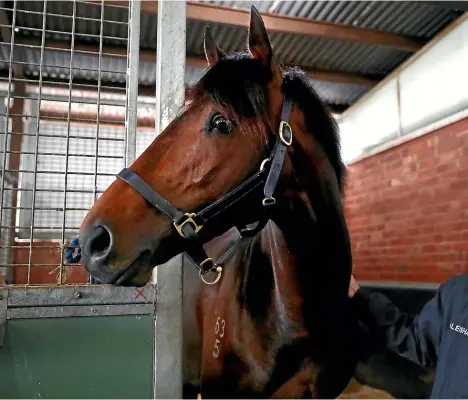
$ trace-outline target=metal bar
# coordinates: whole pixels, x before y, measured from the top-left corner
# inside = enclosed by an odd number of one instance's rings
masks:
[[[63,207],[36,207],[36,210],[49,211],[59,211],[57,212],[63,211]],[[4,209],[9,209],[22,210],[22,209],[26,210],[30,210],[32,208],[30,207],[23,207],[19,206],[21,207],[4,207]],[[73,208],[69,207],[68,209],[67,207],[67,211],[87,211],[90,209],[88,208]]]
[[[55,307],[32,307],[24,308],[8,309],[7,316],[7,320],[16,319],[58,318],[71,317],[107,316],[130,315],[150,315],[153,311],[153,304],[137,304],[135,305],[123,305],[105,306],[101,305],[89,306],[77,306]]]
[[[49,245],[43,246],[39,246],[35,245],[34,248],[54,249],[56,249],[60,248],[61,245],[58,242],[57,245],[53,246]],[[24,249],[24,246],[17,246],[14,245],[10,246],[0,246],[0,248],[11,248],[20,249]],[[68,246],[71,247],[75,248],[74,246]],[[76,249],[78,247],[80,246],[76,246]]]
[[[90,38],[98,38],[101,36],[96,34],[88,33],[75,33],[75,35],[89,39]],[[42,32],[42,28],[37,28],[26,26],[18,26],[18,28],[24,31]],[[63,31],[59,31],[47,29],[46,28],[43,32],[48,33],[66,35],[70,35],[70,33]],[[120,37],[114,36],[102,35],[103,38],[118,41],[123,41],[128,39]],[[10,26],[6,24],[2,25],[0,23],[0,27],[10,27]],[[110,22],[108,21],[104,21],[103,19],[103,22]],[[49,14],[43,14],[46,16]]]
[[[6,335],[7,313],[7,306],[8,290],[4,288],[0,288],[0,350],[4,345],[5,341],[4,340]]]
[[[41,55],[40,58],[41,65],[39,75],[39,89],[37,107],[37,118],[36,131],[35,154],[34,171],[32,201],[31,219],[30,234],[30,249],[28,261],[28,272],[27,279],[28,285],[30,282],[31,271],[32,255],[32,246],[34,235],[34,222],[35,210],[37,174],[36,174],[38,163],[39,138],[40,126],[40,108],[41,104],[42,84],[42,79],[43,71],[42,66],[44,58],[44,54],[45,34],[44,30],[46,29],[46,18],[47,0],[44,0],[43,18],[42,25],[43,30],[42,35]]]
[[[43,133],[42,132],[41,137],[60,138],[67,138],[67,136],[51,134],[47,134]],[[93,136],[80,136],[70,135],[70,140],[71,138],[78,139],[95,139],[95,137]],[[124,139],[122,139],[111,137],[102,137],[98,140],[122,141],[124,141]],[[11,132],[9,133],[15,135],[34,136],[35,138],[35,134],[15,132]],[[24,115],[24,117],[28,117],[35,118],[37,117],[33,116]],[[44,120],[44,117],[40,118]],[[94,153],[92,156],[95,157]],[[91,121],[94,122],[96,121]],[[32,152],[27,152],[30,153]],[[117,157],[120,158],[122,157]]]
[[[76,189],[69,189],[68,192],[71,193],[78,193],[89,194],[94,193],[94,190]],[[28,192],[32,192],[33,190],[34,189],[26,188],[5,188],[5,191],[13,191]],[[36,189],[36,192],[52,192],[61,193],[64,191],[61,189],[56,189],[49,188],[45,189]],[[98,190],[97,192],[99,193],[103,193],[103,191]]]
[[[104,5],[104,0],[101,0],[100,30],[99,43],[98,73],[97,104],[97,114],[96,133],[95,150],[96,158],[95,156],[94,177],[94,182],[93,205],[97,200],[97,180],[98,158],[99,139],[100,117],[101,86],[102,84],[101,79],[103,44],[103,34],[104,28],[103,24],[105,8]],[[88,283],[94,283],[95,279],[88,272]]]
[[[19,61],[12,61],[12,65],[20,65],[39,66],[52,68],[64,70],[68,70],[70,68],[66,66],[60,66],[43,63],[43,64],[33,62]],[[124,71],[110,70],[102,69],[101,73],[102,72],[115,74],[120,75],[124,75],[125,73]],[[95,69],[83,67],[72,67],[72,70],[84,71],[95,72]],[[5,63],[9,61],[0,59],[0,61]],[[60,49],[64,52],[68,52],[70,50],[66,50]],[[46,46],[44,50],[49,50]],[[103,53],[102,55],[106,56],[107,54]],[[98,54],[92,53],[96,56]],[[113,57],[115,55],[108,55]]]
[[[33,170],[35,171],[28,170],[24,170],[20,169],[18,170],[6,170],[6,172],[16,172],[33,174],[37,175],[38,174],[49,174],[60,175],[65,173],[60,171],[42,170]],[[97,173],[81,171],[68,171],[69,176],[70,175],[75,175],[92,176],[96,175],[96,177],[99,176],[115,176],[115,174],[113,173]],[[94,186],[97,187],[97,184]]]
[[[100,305],[147,304],[153,304],[155,297],[155,289],[153,285],[149,284],[140,288],[130,287],[120,287],[109,285],[82,285],[50,286],[42,287],[33,286],[21,287],[12,287],[8,289],[8,308],[43,307],[59,306]]]
[[[68,155],[63,153],[43,152],[42,151],[41,155],[46,156],[58,156],[79,157],[95,157],[95,155],[93,154],[85,154],[69,153]],[[9,154],[11,154],[34,155],[34,153],[25,151],[26,152],[10,151],[6,152]],[[100,154],[99,157],[102,158],[117,159],[121,159],[122,157],[121,156],[103,155]],[[52,135],[53,138],[58,137]],[[109,140],[114,140],[111,138],[109,138]],[[8,175],[6,178],[7,178],[8,181]]]
[[[179,255],[164,265],[158,266],[154,269],[153,280],[157,287],[157,311],[155,315],[154,338],[154,369],[153,373],[154,385],[153,398],[182,398],[183,363],[182,358],[183,330],[182,318],[183,290],[183,269],[182,256]],[[185,90],[184,80],[186,56],[186,1],[176,1],[158,0],[156,79],[156,134],[160,134],[175,117],[184,100]]]
[[[24,264],[16,263],[14,264],[0,264],[1,266],[14,267],[12,268],[21,267],[26,267],[29,265],[25,263]],[[51,264],[34,264],[34,263],[30,265],[33,267],[52,267],[56,268],[57,267],[57,263]],[[72,267],[73,269],[74,267],[80,264],[75,264]],[[24,247],[22,247],[26,250],[28,250],[28,248]],[[36,246],[33,247],[36,248]]]
[[[34,14],[38,15],[42,15],[42,11],[24,10],[18,9],[16,13]],[[76,19],[78,20],[99,22],[100,20],[95,18],[89,17],[77,16]],[[73,18],[73,16],[64,14],[48,13],[47,12],[47,16],[50,16],[64,18]],[[122,21],[110,20],[106,19],[105,22],[110,23],[112,23],[121,25],[125,25],[128,23]],[[12,11],[11,10],[10,8],[0,7],[0,10]],[[62,31],[58,31],[61,33],[67,33],[68,35],[68,32]]]
[[[101,95],[101,72],[102,64],[103,38],[103,32],[104,6],[104,0],[101,0],[101,7],[100,34],[99,51],[98,74],[98,85],[97,92],[98,90],[97,105],[97,116],[95,148],[95,155],[94,177],[95,175],[94,183],[94,187],[93,204],[97,201],[97,180],[98,158],[99,132],[100,105]]]
[[[40,120],[63,121],[67,121],[67,118],[53,115],[43,115]],[[90,123],[94,124],[97,123],[97,119],[85,118],[79,118],[75,117],[70,119],[71,121],[81,123]],[[120,126],[124,124],[124,121],[121,122],[117,120],[106,120],[101,118],[100,121],[101,123],[106,124],[113,126]],[[11,118],[15,116],[37,118],[35,116],[16,114],[10,114]],[[103,138],[99,138],[100,141]],[[20,132],[15,132],[18,134]],[[95,136],[92,137],[95,139]]]
[[[88,84],[89,83],[84,83],[85,81],[78,79],[79,80],[74,80],[73,85],[75,89],[95,89],[96,85],[92,83]],[[60,78],[46,78],[45,82],[53,86],[58,85],[68,86],[68,79],[66,83]],[[121,92],[123,93],[125,91],[125,87],[122,87],[121,84],[117,83],[116,84],[121,86],[116,86],[109,82],[106,82],[105,86],[104,84],[105,89]],[[18,78],[14,77],[14,82],[22,82],[29,83],[32,85],[37,85],[38,83],[37,79],[27,78]],[[7,81],[9,77],[0,76],[0,81]],[[141,88],[148,89],[146,85]]]
[[[38,229],[45,230],[61,230],[62,227],[60,226],[37,226],[34,228]],[[10,228],[21,229],[28,229],[29,227],[30,226],[18,225],[1,225],[1,228],[7,228],[12,229]],[[68,226],[64,228],[66,229],[73,230],[79,229],[79,226],[71,227]]]
[[[43,94],[41,98],[45,101],[64,102],[68,103],[69,102],[68,98],[64,96],[52,95]],[[124,100],[119,100],[107,99],[100,103],[101,105],[110,106],[123,107],[127,106],[126,101]],[[91,98],[77,97],[72,97],[70,101],[75,104],[96,104],[96,99]],[[12,99],[13,98],[32,99],[36,99],[35,93],[23,93],[21,94],[14,92],[10,95]],[[148,105],[154,105],[154,100],[150,99],[147,102],[141,99],[137,102],[143,106]],[[5,94],[7,93],[0,91],[0,97],[6,97]]]
[[[15,30],[14,28],[16,23],[16,12],[17,0],[14,0],[12,16],[12,27],[11,32],[7,29],[1,29],[2,38],[3,37],[10,40],[10,62],[8,70],[8,89],[6,105],[5,131],[4,132],[3,159],[2,174],[0,196],[0,224],[3,223],[3,206],[5,202],[5,183],[7,164],[8,139],[10,128],[10,109],[11,99],[10,95],[12,84],[13,68],[11,64],[14,56]],[[11,272],[2,270],[1,273],[2,277],[2,281],[6,280],[5,276],[9,276]],[[3,10],[0,16],[1,20],[8,20],[6,12]],[[13,232],[9,231],[6,231],[7,240],[11,242],[12,240],[11,236]],[[15,194],[17,192],[10,192],[11,198],[11,203],[14,204]],[[11,256],[11,252],[6,252],[5,259],[9,260]],[[4,233],[1,227],[0,230],[0,237],[4,239]]]
[[[117,3],[122,3],[120,4],[110,3],[106,1],[106,7],[118,9],[128,8],[126,7],[127,2],[120,2],[120,1]],[[85,4],[89,4],[98,3],[99,0],[77,0],[77,2]],[[124,5],[120,5],[122,4],[126,4]]]
[[[135,160],[136,154],[137,117],[138,86],[139,86],[138,78],[139,70],[140,44],[140,1],[133,1],[129,3],[129,13],[128,36],[129,40],[128,47],[127,70],[126,116],[125,120],[126,132],[125,158],[126,166],[128,166]]]
[[[63,210],[61,243],[64,244],[66,240],[65,235],[66,215],[67,207],[67,198],[68,172],[69,159],[70,141],[70,128],[71,122],[70,122],[72,98],[72,91],[73,71],[72,67],[73,63],[73,59],[75,44],[75,38],[76,8],[76,3],[74,0],[73,5],[72,34],[70,54],[69,84],[68,115],[67,128],[66,151],[65,160],[64,183]],[[60,251],[59,284],[63,284],[63,277],[62,275],[64,263],[64,252]]]

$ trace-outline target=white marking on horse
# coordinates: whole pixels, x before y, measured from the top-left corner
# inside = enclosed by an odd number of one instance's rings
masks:
[[[218,317],[216,321],[215,328],[215,335],[219,337],[217,337],[216,337],[212,354],[214,358],[218,358],[219,357],[220,349],[219,344],[220,346],[221,342],[218,338],[222,338],[224,337],[225,329],[225,319],[221,319],[221,317]]]

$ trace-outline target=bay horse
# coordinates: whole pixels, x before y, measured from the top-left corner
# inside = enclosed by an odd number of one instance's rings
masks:
[[[208,28],[205,32],[204,45],[208,68],[188,95],[178,115],[136,160],[121,172],[93,206],[82,223],[79,236],[83,262],[88,272],[102,283],[127,286],[143,286],[150,280],[153,267],[164,263],[180,253],[186,253],[199,275],[184,285],[195,297],[189,304],[199,337],[199,353],[192,362],[198,365],[193,381],[187,380],[183,396],[201,394],[202,398],[304,398],[335,398],[341,393],[354,373],[358,359],[356,340],[357,324],[350,311],[347,296],[352,264],[350,241],[342,206],[345,169],[340,153],[339,135],[335,121],[311,85],[308,76],[298,68],[281,68],[277,62],[260,13],[252,6],[248,34],[248,51],[225,54],[216,44]]]

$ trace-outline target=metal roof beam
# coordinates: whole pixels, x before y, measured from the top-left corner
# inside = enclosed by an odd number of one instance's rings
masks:
[[[355,74],[317,69],[305,67],[300,67],[307,72],[311,79],[315,80],[342,83],[359,85],[369,87],[373,87],[385,76],[369,77]],[[91,55],[99,55],[99,46],[91,44],[80,44],[75,42],[75,51]],[[189,55],[186,58],[186,65],[204,69],[208,66],[205,57]],[[126,57],[127,53],[126,49],[122,47],[108,46],[103,46],[103,55],[122,57]],[[70,51],[70,43],[62,41],[58,41],[46,40],[45,45],[45,49]],[[140,50],[140,61],[156,63],[156,52],[151,50]],[[24,46],[40,47],[41,43],[39,39],[29,38],[18,38],[18,44]]]
[[[308,73],[309,77],[314,80],[361,85],[362,86],[373,87],[385,76],[380,76],[370,77],[362,75],[318,69],[298,66]],[[206,58],[198,56],[187,56],[186,61],[189,66],[205,69],[207,66]]]
[[[268,31],[302,35],[354,42],[368,45],[383,46],[406,52],[417,52],[426,42],[389,32],[374,29],[362,28],[344,24],[334,23],[271,13],[261,13],[265,26]],[[240,9],[204,3],[198,3],[188,2],[186,11],[187,19],[238,26],[248,27],[250,16],[250,9]],[[152,14],[157,14],[157,1],[142,1],[140,10]],[[105,0],[106,5],[126,5],[127,1],[119,1]],[[89,0],[89,2],[99,3],[95,0]]]
[[[261,13],[265,26],[268,31],[319,37],[330,39],[355,42],[363,44],[390,47],[399,50],[411,52],[419,51],[423,44],[417,41],[393,33],[341,24],[296,17],[267,13]],[[227,24],[248,27],[250,16],[250,10],[244,9],[236,9],[208,4],[196,3],[189,3],[187,6],[187,18],[201,21]],[[150,8],[153,2],[143,2],[147,5],[144,9]]]
[[[430,5],[447,9],[453,9],[457,10],[468,11],[468,3],[466,0],[464,1],[421,1],[422,3]]]

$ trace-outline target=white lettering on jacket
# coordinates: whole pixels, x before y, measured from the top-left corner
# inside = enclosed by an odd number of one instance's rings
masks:
[[[458,325],[454,325],[454,324],[452,321],[450,324],[450,329],[451,329],[462,334],[466,336],[468,336],[468,329],[462,326]]]

